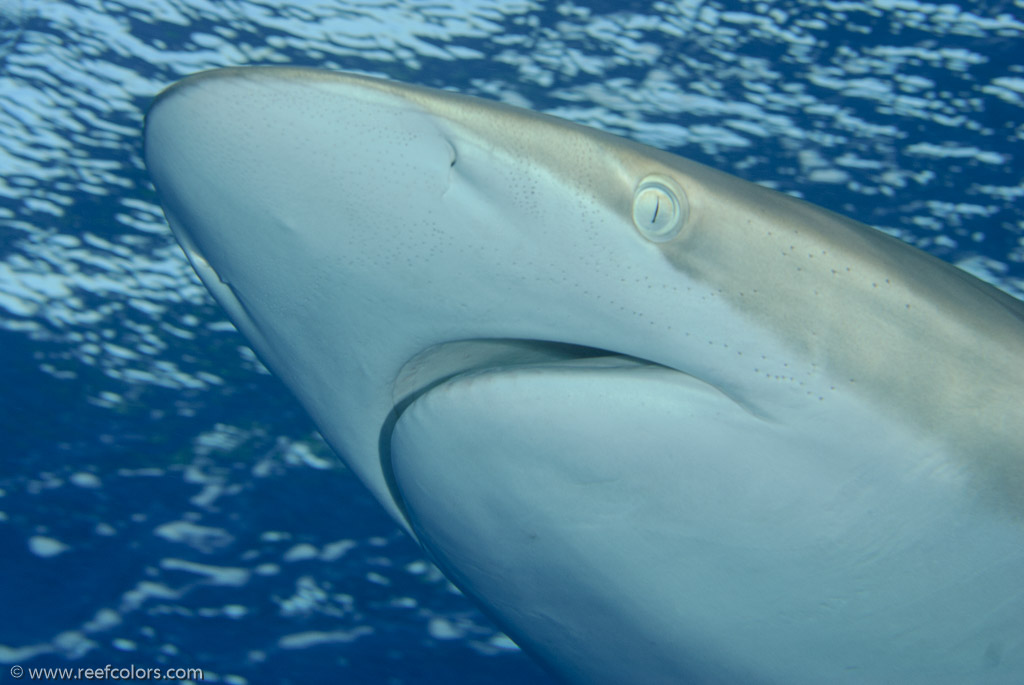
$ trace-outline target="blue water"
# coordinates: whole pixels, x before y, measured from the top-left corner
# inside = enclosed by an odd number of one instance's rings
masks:
[[[435,571],[321,441],[300,408],[258,362],[198,283],[166,227],[141,161],[141,125],[146,106],[161,88],[186,74],[212,67],[254,63],[294,64],[353,70],[497,98],[610,130],[798,195],[881,228],[1022,297],[1024,280],[1024,0],[991,0],[962,6],[902,0],[807,2],[538,2],[528,1],[284,2],[135,0],[75,2],[0,0],[0,561],[0,665],[98,667],[113,665],[202,667],[208,682],[541,683],[550,681]]]

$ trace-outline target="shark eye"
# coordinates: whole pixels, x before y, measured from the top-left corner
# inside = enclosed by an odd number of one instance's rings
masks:
[[[632,208],[633,222],[637,229],[644,237],[653,242],[666,242],[677,235],[687,220],[689,211],[688,201],[684,192],[674,180],[662,175],[651,175],[644,178],[635,190]]]

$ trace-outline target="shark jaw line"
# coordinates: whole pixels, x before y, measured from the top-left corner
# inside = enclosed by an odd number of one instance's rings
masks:
[[[394,384],[393,395],[396,408],[403,408],[430,389],[455,377],[476,372],[541,364],[556,366],[568,364],[590,363],[600,365],[613,364],[662,365],[655,361],[641,359],[622,353],[601,348],[558,341],[508,338],[481,338],[445,342],[428,347],[406,362],[397,375]]]
[[[380,465],[392,497],[410,526],[411,521],[400,491],[396,484],[391,459],[391,438],[395,425],[409,406],[435,388],[448,382],[503,370],[513,371],[541,367],[552,370],[576,368],[616,370],[659,368],[688,376],[685,372],[652,361],[605,349],[558,341],[505,338],[481,338],[445,342],[428,347],[407,361],[396,376],[393,386],[393,408],[381,426],[379,442]]]

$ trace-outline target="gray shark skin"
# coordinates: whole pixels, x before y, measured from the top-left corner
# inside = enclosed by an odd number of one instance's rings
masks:
[[[1024,304],[952,266],[855,221],[668,153],[549,116],[457,94],[348,74],[293,68],[256,67],[212,71],[189,77],[161,94],[147,117],[146,160],[172,228],[201,279],[270,369],[292,389],[334,449],[448,576],[526,650],[566,682],[594,684],[673,683],[1020,683],[1024,674]]]

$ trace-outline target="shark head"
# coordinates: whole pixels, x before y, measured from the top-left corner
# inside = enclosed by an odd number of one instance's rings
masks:
[[[356,76],[288,69],[210,71],[170,88],[153,107],[147,125],[147,159],[174,231],[202,279],[273,370],[288,382],[340,452],[396,517],[402,521],[380,465],[379,432],[396,405],[438,379],[461,371],[458,356],[474,367],[533,359],[622,354],[693,372],[690,356],[709,369],[706,351],[689,356],[684,331],[688,307],[714,308],[714,286],[680,281],[679,272],[659,255],[658,237],[642,231],[673,213],[668,232],[691,230],[702,214],[700,185],[678,186],[671,159],[614,137],[503,105]],[[679,295],[685,288],[698,289],[691,299]]]
[[[146,158],[171,227],[200,277],[270,369],[287,383],[341,457],[449,576],[523,646],[569,681],[595,683],[710,681],[812,682],[956,674],[983,680],[1021,675],[1024,641],[1023,444],[1011,426],[1023,425],[1024,316],[1019,302],[955,269],[856,222],[673,155],[552,117],[465,96],[354,75],[290,68],[222,69],[190,77],[160,95],[147,118]]]

